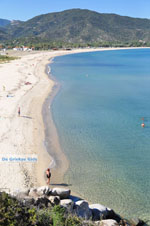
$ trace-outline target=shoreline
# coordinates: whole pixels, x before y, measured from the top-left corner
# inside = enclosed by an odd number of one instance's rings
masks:
[[[89,197],[85,195],[84,194],[84,187],[81,187],[83,188],[79,190],[79,193],[81,190],[81,194],[83,191],[83,195],[79,195],[79,194],[77,191],[77,196],[83,197],[84,200],[85,196],[89,202]],[[73,192],[75,191],[73,190],[78,191],[79,184],[80,183],[76,183],[76,189],[72,187],[72,192]],[[112,205],[111,208],[116,208],[117,209],[119,205],[118,206],[118,202],[115,201],[114,203],[114,207]],[[146,219],[144,217],[144,214],[142,215],[143,214],[139,215],[142,216],[142,219]],[[142,53],[148,53],[145,51],[141,51],[143,52],[139,52],[140,55],[140,53],[144,54]],[[70,182],[70,180],[65,180],[66,183]],[[92,196],[94,201],[94,192],[93,195],[92,194],[91,198]],[[73,158],[72,161],[74,162],[76,158]],[[123,53],[125,54],[127,53],[123,52],[122,51],[122,55]],[[126,52],[129,54],[130,56],[130,52]],[[79,173],[78,177],[79,179],[80,175]],[[108,201],[106,205],[108,206]],[[52,75],[55,76],[55,73]],[[104,204],[105,202],[105,201],[104,199],[104,203],[101,204]],[[135,203],[133,202],[135,201],[131,202],[135,204],[136,202]],[[73,182],[72,180],[72,184],[74,184]],[[117,207],[115,207],[116,205],[117,203]],[[123,206],[122,209],[123,210],[124,210]],[[135,54],[137,53],[135,52],[134,52]],[[58,66],[56,65],[55,65],[56,67]],[[92,184],[91,188],[93,186]],[[120,213],[120,211],[117,212]],[[81,180],[80,181],[82,184]],[[135,192],[134,194],[136,194]],[[108,198],[104,198],[106,199]],[[91,199],[90,201],[92,201]],[[120,52],[121,54],[121,51]],[[116,53],[117,55],[117,52]],[[119,52],[118,53],[119,55]],[[61,72],[61,69],[60,70]],[[54,118],[55,120],[55,117]],[[63,134],[62,135],[63,137]]]
[[[50,107],[53,101],[53,100],[59,91],[60,87],[60,84],[52,77],[54,76],[51,72],[51,64],[53,63],[53,59],[58,56],[62,56],[58,54],[54,57],[52,57],[48,65],[49,69],[48,78],[54,82],[54,85],[51,92],[50,92],[43,105],[42,116],[43,114],[43,119],[45,127],[45,132],[46,148],[49,153],[53,158],[54,156],[54,162],[56,159],[56,166],[54,165],[50,168],[52,168],[52,182],[49,187],[54,187],[55,185],[63,187],[70,186],[66,184],[64,184],[64,180],[63,180],[65,172],[67,172],[67,171],[69,167],[69,161],[65,155],[64,152],[61,147],[59,142],[59,138],[58,134],[57,129],[53,120],[51,109]],[[102,51],[124,50],[137,49],[144,49],[142,48],[106,48],[102,49],[85,49],[77,51],[71,52],[73,51],[66,52],[62,55],[74,54],[79,53]],[[82,197],[82,195],[74,191],[70,188],[72,191],[73,195]],[[55,137],[56,140],[52,143],[51,143],[54,137]],[[53,143],[57,143],[56,147]],[[46,115],[47,117],[48,118],[44,119]],[[50,139],[50,141],[47,140]],[[62,166],[65,165],[65,167]],[[50,127],[51,124],[51,129]],[[58,149],[57,151],[55,150]]]
[[[48,167],[51,168],[52,175],[50,187],[52,186],[52,187],[56,185],[62,185],[63,181],[63,178],[64,174],[68,168],[69,167],[69,163],[67,157],[66,157],[61,149],[60,145],[59,140],[57,129],[53,120],[51,109],[51,107],[53,100],[59,91],[59,84],[55,81],[54,81],[50,72],[51,71],[47,72],[48,79],[53,81],[53,83],[54,83],[51,91],[48,96],[45,100],[43,104],[42,110],[42,114],[45,130],[45,139],[44,141],[45,147],[52,159],[52,161],[50,162]],[[45,66],[48,68],[50,63],[52,63],[52,59],[51,59],[49,64]],[[59,174],[58,172],[59,170]]]
[[[52,173],[52,184],[63,185],[63,178],[64,174],[68,168],[69,163],[60,146],[57,130],[52,119],[48,119],[50,115],[48,112],[50,111],[49,106],[53,99],[55,83],[47,74],[47,65],[51,64],[54,57],[59,56],[78,53],[112,50],[133,49],[142,49],[140,48],[101,48],[97,49],[81,49],[69,51],[45,51],[26,53],[18,53],[10,51],[9,55],[17,54],[22,58],[0,65],[0,71],[3,76],[0,79],[1,84],[6,85],[6,91],[0,89],[1,93],[1,102],[0,106],[2,119],[1,138],[0,146],[2,151],[0,153],[4,155],[9,154],[35,154],[38,156],[38,160],[37,164],[32,164],[24,163],[26,164],[14,163],[0,163],[1,169],[0,175],[1,181],[1,189],[9,189],[10,191],[22,188],[23,189],[28,187],[41,186],[46,184],[44,176],[45,169],[47,168],[52,160],[54,153],[54,158],[56,158],[56,166]],[[53,151],[52,153],[47,150],[50,146],[46,143],[50,136]],[[21,118],[16,117],[16,113],[19,106],[21,107]],[[28,87],[23,84],[28,81],[32,83]],[[12,98],[7,98],[6,95],[10,93],[13,95]],[[46,130],[51,125],[53,133]],[[10,180],[6,179],[8,174],[10,176]],[[49,67],[49,72],[52,70]]]

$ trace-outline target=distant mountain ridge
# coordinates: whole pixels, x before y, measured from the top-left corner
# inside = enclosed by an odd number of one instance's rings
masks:
[[[40,41],[61,41],[71,43],[86,43],[91,42],[110,41],[108,42],[120,41],[127,42],[136,40],[140,41],[150,42],[150,20],[148,19],[133,18],[114,14],[104,14],[88,10],[78,9],[72,9],[70,10],[66,10],[62,12],[52,13],[37,16],[25,22],[18,21],[17,23],[5,22],[3,20],[3,29],[0,28],[0,36],[0,40],[5,40],[23,38],[34,39],[36,38]],[[2,23],[0,19],[0,27]]]
[[[9,20],[4,19],[0,19],[0,27],[4,27],[11,23],[11,21]]]

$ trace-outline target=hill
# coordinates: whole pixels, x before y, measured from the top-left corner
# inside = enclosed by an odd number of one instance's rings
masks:
[[[9,20],[4,19],[0,19],[0,27],[4,27],[11,23],[11,21]]]
[[[37,39],[38,42],[45,41],[58,41],[70,43],[88,43],[105,41],[112,42],[124,42],[139,41],[150,42],[150,20],[148,19],[130,18],[132,17],[121,16],[114,14],[103,14],[88,10],[75,9],[67,10],[62,12],[52,13],[37,16],[25,22],[11,23],[2,31],[8,34],[4,37],[3,33],[0,33],[0,40],[12,39],[25,38],[29,40],[33,40]]]
[[[8,36],[7,32],[5,32],[1,27],[0,30],[0,41],[3,40],[7,40],[7,34]]]

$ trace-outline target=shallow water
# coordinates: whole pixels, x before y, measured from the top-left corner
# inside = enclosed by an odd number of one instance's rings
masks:
[[[63,56],[55,58],[54,62],[51,66],[53,76],[58,80],[61,85],[60,90],[54,99],[52,106],[52,114],[59,136],[62,149],[67,156],[70,162],[70,167],[64,178],[64,182],[72,185],[72,189],[93,203],[100,203],[114,209],[118,213],[126,217],[139,217],[145,220],[150,219],[150,118],[150,49],[124,50],[84,53]],[[140,127],[144,116],[145,128]]]

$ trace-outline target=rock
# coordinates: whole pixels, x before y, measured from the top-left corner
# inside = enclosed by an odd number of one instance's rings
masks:
[[[26,190],[22,190],[20,193],[24,195],[28,196],[29,194],[30,189],[24,189]]]
[[[120,220],[119,225],[127,226],[131,226],[132,224],[131,225],[127,219],[121,219],[121,222]],[[135,225],[134,224],[134,226],[135,226]]]
[[[117,223],[118,222],[112,219],[106,219],[108,220],[103,220],[99,222],[99,226],[119,226],[119,224]]]
[[[70,199],[75,203],[76,202],[82,200],[82,199],[76,196],[74,196],[70,195],[69,198]]]
[[[70,195],[71,191],[69,189],[61,188],[53,188],[51,192],[51,195],[56,196],[58,196],[62,199],[67,199]]]
[[[30,207],[32,204],[33,206],[35,201],[34,198],[30,197],[24,197],[26,198],[22,199],[22,203],[25,205]]]
[[[90,220],[84,220],[83,218],[82,223],[80,226],[82,225],[83,226],[100,226],[94,222]]]
[[[31,188],[29,192],[29,196],[32,197],[37,197],[38,196],[37,193],[37,188]]]
[[[92,212],[89,208],[89,206],[88,202],[84,200],[79,200],[81,201],[77,201],[75,204],[75,209],[74,207],[76,215],[79,217],[81,217],[87,220],[91,218],[92,216]]]
[[[42,195],[46,195],[49,196],[51,192],[51,189],[47,186],[44,186],[37,188],[37,192],[36,190],[37,195],[42,196]]]
[[[43,196],[39,197],[38,196],[35,200],[34,205],[35,205],[39,208],[43,208],[48,207],[50,202],[47,197]]]
[[[64,199],[60,201],[60,205],[68,210],[68,212],[73,213],[74,202],[70,199]]]
[[[100,221],[94,221],[94,225],[97,226],[101,225],[100,224]]]
[[[45,195],[49,196],[51,192],[51,189],[47,186],[44,186],[36,188],[31,188],[29,192],[29,196],[31,197],[35,197],[35,198],[40,196]]]
[[[93,220],[99,220],[103,218],[104,219],[106,219],[108,215],[111,210],[111,209],[108,208],[100,204],[92,204],[90,205],[89,206],[90,210],[91,209],[93,217]]]
[[[48,197],[48,198],[50,202],[53,206],[56,205],[58,205],[60,202],[60,197],[58,196],[52,196]]]
[[[143,221],[137,218],[133,218],[135,219],[131,219],[131,221],[130,221],[133,225],[140,226],[146,225],[147,224]]]
[[[112,209],[108,209],[107,219],[111,219],[115,220],[119,223],[120,222],[122,218],[121,219],[120,215],[116,214]]]
[[[29,193],[30,189],[25,189],[27,190],[17,191],[15,192],[11,195],[17,198],[18,199],[24,198],[25,197],[29,195]]]

